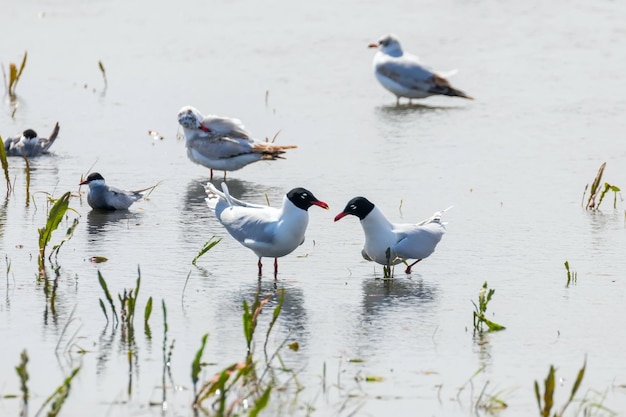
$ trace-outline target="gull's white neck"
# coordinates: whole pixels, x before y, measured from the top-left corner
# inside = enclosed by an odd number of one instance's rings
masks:
[[[372,210],[365,218],[361,220],[361,224],[367,239],[368,236],[383,236],[386,234],[392,234],[393,225],[375,205]]]

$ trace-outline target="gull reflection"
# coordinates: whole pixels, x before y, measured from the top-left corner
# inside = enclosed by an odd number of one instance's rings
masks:
[[[426,283],[420,278],[397,278],[393,279],[364,279],[362,284],[363,290],[363,305],[364,315],[366,319],[374,317],[384,312],[407,308],[413,310],[418,311],[430,309],[429,304],[436,301],[438,293],[437,287],[432,283]]]

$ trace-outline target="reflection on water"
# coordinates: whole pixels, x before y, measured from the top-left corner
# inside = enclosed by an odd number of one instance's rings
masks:
[[[141,212],[133,212],[126,210],[115,210],[111,211],[91,210],[87,215],[87,230],[90,235],[97,235],[99,234],[120,226],[128,228],[131,224],[135,224],[140,221],[142,214]],[[90,242],[94,241],[93,237]]]
[[[426,283],[420,278],[406,279],[402,278],[388,279],[373,279],[368,278],[363,280],[363,312],[366,319],[377,317],[379,314],[389,310],[397,311],[399,309],[408,308],[416,310],[422,310],[437,299],[438,288],[432,283]]]
[[[266,204],[265,195],[272,197],[276,195],[280,195],[281,200],[270,199],[274,206],[278,205],[282,200],[282,195],[286,191],[278,188],[243,180],[227,178],[226,182],[230,194],[236,198],[248,202],[259,204]],[[212,182],[217,188],[221,190],[222,179],[215,179],[211,181],[208,179],[197,179],[189,182],[184,197],[182,210],[185,212],[194,212],[194,217],[186,219],[193,223],[197,223],[196,211],[201,208],[200,213],[205,212],[209,212],[205,203],[206,194],[204,186],[207,182]]]

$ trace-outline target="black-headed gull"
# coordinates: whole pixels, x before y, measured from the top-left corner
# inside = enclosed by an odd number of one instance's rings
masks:
[[[393,265],[403,262],[407,264],[406,274],[411,273],[411,268],[418,262],[432,254],[443,235],[446,231],[445,224],[441,222],[441,216],[447,209],[436,213],[431,217],[416,224],[392,224],[375,205],[365,198],[359,196],[350,200],[342,212],[335,217],[335,222],[348,215],[354,215],[359,218],[365,235],[364,246],[361,253],[364,259],[384,265]],[[407,260],[415,259],[414,263],[408,264]]]
[[[95,172],[88,175],[86,179],[78,184],[81,185],[89,185],[89,191],[87,197],[87,202],[93,209],[102,210],[126,210],[135,202],[143,197],[142,191],[127,191],[106,185],[105,180],[101,174]]]
[[[224,179],[226,176],[226,172],[238,170],[251,163],[263,160],[283,159],[282,155],[288,149],[296,148],[296,145],[277,145],[264,141],[258,141],[252,138],[239,119],[211,115],[203,116],[195,107],[185,106],[178,113],[178,122],[183,128],[186,144],[188,158],[193,162],[211,169],[211,180],[214,169],[224,171]]]
[[[392,34],[381,37],[377,43],[368,44],[368,48],[379,48],[373,60],[375,75],[382,86],[397,96],[397,106],[401,97],[409,98],[409,103],[413,98],[418,99],[436,95],[456,96],[474,100],[463,91],[453,88],[445,77],[436,73],[421,63],[418,57],[409,53],[404,53],[397,37]]]
[[[278,269],[277,258],[284,256],[292,252],[304,242],[305,234],[309,219],[308,208],[314,205],[327,209],[330,207],[324,202],[319,200],[308,190],[300,187],[292,189],[283,198],[282,206],[278,208],[248,203],[238,200],[229,195],[227,184],[222,182],[222,193],[210,181],[206,186],[207,196],[206,200],[209,207],[214,210],[217,218],[231,236],[244,246],[252,250],[258,257],[258,275],[262,276],[262,257],[274,257],[274,275],[276,279]]]
[[[39,138],[36,132],[32,129],[27,129],[19,136],[7,139],[4,143],[4,145],[7,156],[23,156],[29,158],[37,156],[48,152],[49,149],[57,138],[60,128],[58,122],[57,122],[49,138]]]

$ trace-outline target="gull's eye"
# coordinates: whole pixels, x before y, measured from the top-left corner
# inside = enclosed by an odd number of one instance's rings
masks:
[[[306,193],[302,193],[301,196],[302,199],[304,199],[308,198],[308,194]]]
[[[357,206],[356,208],[356,205],[353,204],[350,206],[350,210],[356,210]]]

